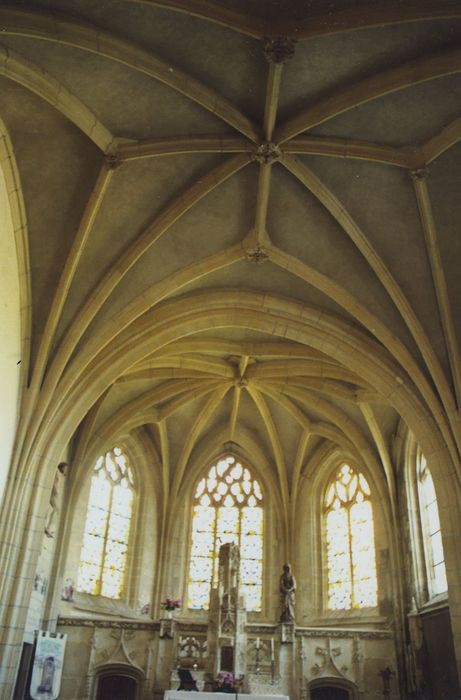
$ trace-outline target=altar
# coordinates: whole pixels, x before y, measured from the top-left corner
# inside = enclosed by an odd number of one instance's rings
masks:
[[[288,696],[284,695],[269,695],[255,694],[233,693],[206,692],[194,691],[188,691],[166,690],[164,696],[164,700],[247,700],[289,700]]]
[[[221,545],[219,552],[218,571],[218,585],[210,591],[209,622],[206,631],[206,636],[195,631],[187,632],[184,623],[170,622],[171,628],[167,635],[172,644],[176,643],[168,685],[163,686],[164,693],[163,700],[237,700],[237,695],[244,700],[289,700],[288,695],[291,691],[291,684],[284,683],[281,668],[293,643],[276,639],[276,627],[272,625],[259,626],[255,634],[248,625],[244,598],[239,591],[240,554],[236,544],[229,542]]]

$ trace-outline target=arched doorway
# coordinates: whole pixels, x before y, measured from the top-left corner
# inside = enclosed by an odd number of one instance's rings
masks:
[[[97,674],[94,694],[93,696],[94,700],[138,700],[142,675],[135,668],[129,667],[122,664],[107,666]]]
[[[99,679],[97,691],[96,700],[136,700],[137,694],[137,682],[135,678],[124,675],[117,674],[104,676]]]
[[[358,698],[357,687],[351,682],[345,679],[328,677],[326,678],[319,679],[309,684],[308,691],[308,696],[310,700],[357,700]]]
[[[311,700],[350,700],[350,696],[348,690],[332,686],[326,686],[312,689],[310,694]]]

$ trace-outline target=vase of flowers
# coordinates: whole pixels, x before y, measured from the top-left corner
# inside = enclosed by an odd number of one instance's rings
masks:
[[[236,680],[235,676],[231,673],[226,671],[220,671],[218,674],[218,686],[217,688],[218,692],[236,693]]]
[[[166,616],[171,619],[173,615],[174,610],[181,608],[182,604],[180,598],[175,598],[169,595],[168,594],[161,603],[161,608],[166,611]]]

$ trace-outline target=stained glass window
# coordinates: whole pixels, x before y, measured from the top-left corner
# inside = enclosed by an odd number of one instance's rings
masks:
[[[219,549],[223,543],[233,542],[239,546],[240,556],[240,591],[244,596],[247,611],[261,611],[262,589],[263,524],[262,492],[258,481],[254,479],[248,468],[244,466],[231,455],[227,455],[212,465],[206,477],[200,480],[195,493],[192,527],[192,539],[188,591],[188,607],[192,609],[209,609],[210,588],[218,583]]]
[[[418,466],[418,488],[421,518],[428,576],[428,586],[431,597],[446,592],[448,587],[447,583],[440,523],[437,501],[433,480],[425,459],[421,454]]]
[[[132,471],[125,454],[116,447],[97,459],[92,475],[77,582],[77,589],[83,592],[118,599],[122,595],[126,569],[128,545],[133,504],[134,484]]]
[[[328,608],[334,610],[369,607],[374,607],[377,603],[377,585],[372,508],[369,485],[363,474],[356,472],[347,464],[343,464],[328,487],[324,507],[327,547]]]

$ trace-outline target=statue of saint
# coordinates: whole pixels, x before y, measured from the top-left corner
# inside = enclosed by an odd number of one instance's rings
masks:
[[[59,510],[59,504],[61,484],[62,478],[66,475],[67,463],[59,463],[57,470],[51,492],[48,512],[45,527],[45,532],[46,536],[52,538],[55,534],[55,528],[57,517]]]
[[[284,564],[283,568],[283,572],[280,578],[279,587],[281,598],[281,606],[282,610],[280,618],[280,622],[294,622],[295,616],[294,605],[295,607],[295,601],[296,581],[291,571],[291,566],[288,564]]]

